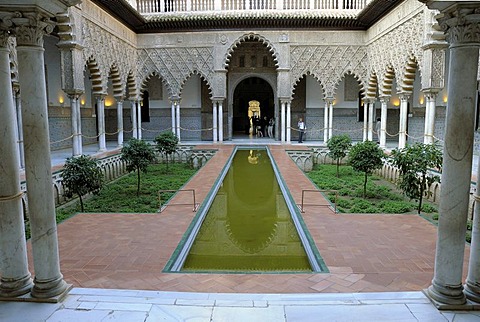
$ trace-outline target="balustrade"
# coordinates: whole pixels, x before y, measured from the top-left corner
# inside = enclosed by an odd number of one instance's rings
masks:
[[[190,12],[224,11],[255,10],[307,10],[305,9],[324,10],[340,9],[349,10],[362,10],[371,0],[129,0],[128,2],[141,14],[173,13]]]

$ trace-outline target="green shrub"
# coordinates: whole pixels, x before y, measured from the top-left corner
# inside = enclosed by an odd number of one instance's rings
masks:
[[[423,204],[422,207],[422,212],[428,213],[432,213],[437,212],[437,208],[434,206],[430,204]]]
[[[432,215],[432,220],[437,221],[438,221],[439,217],[439,214],[437,213],[433,214]]]
[[[382,212],[389,213],[398,213],[396,214],[406,213],[412,211],[414,207],[410,202],[402,201],[384,201],[386,202],[382,202],[378,205],[382,210]]]

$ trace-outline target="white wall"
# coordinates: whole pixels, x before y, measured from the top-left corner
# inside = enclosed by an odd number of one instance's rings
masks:
[[[323,90],[321,86],[317,80],[312,76],[307,74],[306,79],[306,107],[309,108],[321,108],[325,106],[325,104],[323,98],[324,95]]]

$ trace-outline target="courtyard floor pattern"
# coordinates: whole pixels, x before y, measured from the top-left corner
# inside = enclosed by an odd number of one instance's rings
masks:
[[[152,290],[190,292],[231,293],[319,293],[418,291],[430,285],[433,273],[436,233],[436,227],[418,215],[380,215],[334,214],[327,206],[307,206],[303,215],[307,227],[330,272],[326,273],[282,274],[200,274],[166,273],[162,271],[195,215],[191,206],[171,205],[161,213],[149,214],[78,214],[58,226],[59,246],[62,272],[66,281],[75,287],[90,288]],[[285,151],[305,147],[271,145],[270,150],[296,203],[300,205],[302,189],[317,189],[295,164]],[[220,171],[233,150],[233,145],[217,145],[218,153],[186,184],[185,189],[195,189],[197,201],[201,203],[212,187]],[[180,192],[171,200],[170,204],[186,204],[191,202],[191,194]],[[327,201],[317,195],[316,203],[327,205]],[[468,247],[466,246],[466,259],[468,259]]]

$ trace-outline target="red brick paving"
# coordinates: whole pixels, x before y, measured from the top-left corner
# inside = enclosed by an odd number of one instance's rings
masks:
[[[417,215],[369,215],[335,214],[326,207],[307,206],[303,215],[307,227],[331,273],[299,274],[202,274],[162,273],[163,269],[179,242],[195,214],[189,206],[170,206],[160,214],[79,214],[58,226],[61,267],[65,280],[77,287],[111,288],[174,291],[258,293],[356,292],[385,291],[405,291],[420,290],[430,285],[433,273],[436,233],[436,227]],[[315,189],[310,181],[284,151],[294,146],[271,146],[272,153],[292,195],[298,205],[301,200],[301,189]],[[217,154],[186,185],[186,189],[195,189],[197,201],[201,203],[211,188],[226,160],[232,152],[233,146],[219,145]],[[183,204],[191,202],[191,194],[179,193],[170,203]],[[318,195],[311,194],[309,204],[326,204],[325,200]]]

